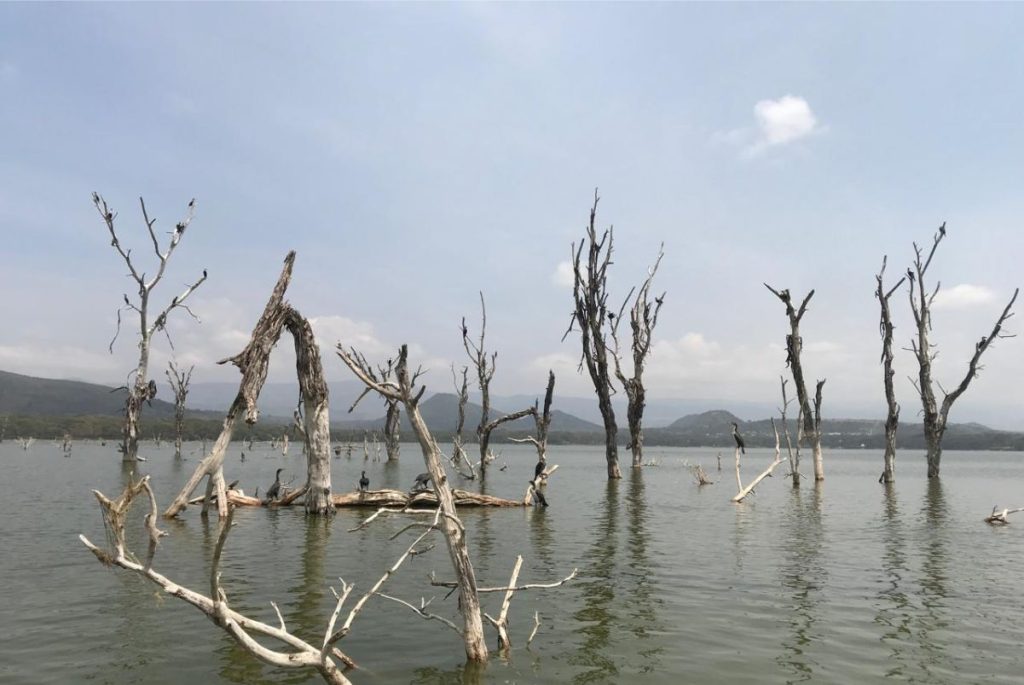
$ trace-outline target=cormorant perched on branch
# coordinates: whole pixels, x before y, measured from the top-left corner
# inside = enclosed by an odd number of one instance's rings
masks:
[[[737,446],[740,450],[741,454],[745,454],[745,444],[744,440],[740,434],[738,429],[738,425],[736,422],[732,422],[733,429],[732,433],[734,437]]]
[[[544,472],[546,464],[543,460],[539,460],[535,468],[534,481],[541,476]]]
[[[943,223],[939,228],[938,230],[941,237],[944,237],[946,234],[946,229],[945,227],[946,225],[944,221]]]
[[[412,491],[428,490],[428,485],[432,479],[430,473],[426,472],[416,476]]]
[[[280,474],[284,468],[280,468],[276,471],[275,480],[268,490],[267,493],[267,500],[270,501],[277,499],[279,495],[281,487],[280,478]]]
[[[362,475],[359,481],[359,488],[362,492],[368,490],[369,480],[366,476],[365,471],[362,471]]]

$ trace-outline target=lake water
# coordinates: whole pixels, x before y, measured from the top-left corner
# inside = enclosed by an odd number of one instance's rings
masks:
[[[715,449],[653,448],[646,453],[659,464],[607,484],[602,451],[591,447],[553,447],[549,459],[561,467],[548,484],[549,509],[462,510],[480,585],[505,585],[518,552],[525,557],[520,582],[554,581],[578,566],[580,578],[559,589],[517,593],[511,611],[512,653],[481,668],[465,669],[461,640],[449,629],[380,598],[372,599],[340,646],[362,665],[349,675],[354,683],[865,683],[891,681],[929,683],[1021,683],[1024,678],[1024,518],[1000,529],[981,522],[993,505],[1024,506],[1024,455],[1016,453],[945,452],[941,483],[927,483],[923,453],[900,453],[895,487],[888,492],[877,482],[882,454],[868,450],[826,452],[826,483],[793,491],[781,468],[743,505],[729,503],[736,489],[729,451],[723,453],[723,473],[716,472]],[[71,458],[62,457],[59,445],[37,442],[27,451],[7,441],[0,448],[5,487],[0,502],[0,683],[316,683],[317,675],[270,668],[249,657],[201,614],[128,572],[103,568],[76,538],[80,532],[101,545],[105,534],[91,488],[116,496],[126,478],[112,446],[76,444]],[[329,588],[341,576],[365,591],[412,540],[386,540],[403,524],[392,519],[349,533],[370,511],[342,510],[330,521],[307,519],[297,510],[239,509],[222,565],[224,585],[234,608],[274,624],[273,599],[294,631],[312,641],[319,640],[334,603]],[[172,579],[205,593],[217,529],[192,508],[177,522],[160,523],[167,532],[153,565]],[[455,618],[455,601],[427,584],[428,573],[452,577],[445,547],[439,536],[435,550],[407,562],[385,591],[413,602],[434,596],[433,610]],[[353,489],[364,467],[373,487],[408,488],[424,466],[416,446],[405,444],[398,465],[333,459],[335,491]],[[288,457],[258,444],[241,463],[236,443],[225,472],[248,492],[265,490],[278,466],[300,483],[305,467],[296,445]],[[151,475],[161,506],[169,502],[198,461],[193,444],[186,462],[176,464],[166,443],[161,450],[146,444],[140,471]],[[502,453],[488,477],[487,493],[520,498],[536,461],[531,449],[501,445]],[[749,450],[743,476],[748,481],[771,459],[769,450]],[[685,463],[702,462],[716,483],[699,489]],[[538,610],[542,626],[531,648],[523,647]],[[485,610],[495,615],[502,596],[485,595]]]

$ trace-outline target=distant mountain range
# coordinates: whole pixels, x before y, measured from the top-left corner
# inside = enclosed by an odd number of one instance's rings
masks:
[[[0,371],[0,417],[32,417],[31,425],[37,432],[47,421],[68,431],[69,417],[118,417],[123,411],[126,390],[76,381],[45,379]],[[774,435],[769,419],[744,421],[731,412],[719,409],[687,414],[661,427],[645,427],[644,434],[646,445],[709,446],[732,447],[731,423],[735,421],[749,446],[774,446]],[[360,405],[361,410],[349,415],[346,411],[358,394],[358,385],[345,382],[337,387],[332,383],[332,430],[339,439],[351,439],[383,430],[384,403],[368,395]],[[1024,450],[1024,433],[994,430],[978,423],[950,424],[943,445],[949,449]],[[198,384],[190,391],[189,405],[203,408],[187,412],[200,434],[214,433],[238,387],[230,384]],[[829,447],[884,447],[884,420],[823,419],[823,443]],[[600,444],[604,439],[603,426],[559,409],[552,409],[551,443]],[[456,429],[458,401],[453,393],[438,393],[424,400],[419,407],[426,422],[439,441],[449,440]],[[263,429],[290,424],[290,415],[298,398],[298,389],[287,384],[268,384],[260,403]],[[503,425],[494,435],[495,442],[534,433],[534,422],[530,416]],[[902,448],[922,448],[925,443],[921,424],[902,424],[897,441]],[[144,419],[162,422],[173,416],[173,404],[158,398],[143,410]],[[479,404],[467,403],[464,436],[467,441],[474,439],[481,412]],[[534,398],[516,397],[493,402],[509,411],[533,405]],[[619,433],[622,444],[628,440],[628,428],[620,424]],[[409,439],[411,429],[403,414],[402,433]],[[492,407],[492,419],[504,415],[503,411]],[[571,398],[563,404],[577,405],[583,398]],[[795,439],[795,420],[787,422]],[[295,398],[285,403],[280,399],[288,394]],[[556,397],[556,406],[564,402]]]

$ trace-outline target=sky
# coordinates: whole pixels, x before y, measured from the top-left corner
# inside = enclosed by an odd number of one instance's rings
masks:
[[[487,346],[499,353],[493,393],[541,394],[551,367],[562,395],[587,396],[591,381],[578,373],[579,338],[563,338],[572,306],[568,262],[599,188],[598,227],[615,226],[610,299],[622,300],[665,246],[653,289],[667,292],[646,377],[651,398],[708,399],[710,409],[736,402],[774,402],[785,366],[786,314],[762,283],[814,295],[802,325],[805,374],[825,379],[825,416],[884,417],[874,276],[886,254],[892,280],[945,220],[948,232],[928,273],[942,284],[933,315],[937,378],[947,389],[959,383],[976,340],[986,334],[1022,279],[1024,112],[1024,7],[1011,4],[269,4],[2,4],[0,8],[0,279],[6,324],[0,331],[0,370],[120,384],[138,357],[128,320],[110,354],[119,303],[132,284],[90,199],[96,190],[117,210],[116,230],[146,271],[156,267],[137,201],[142,195],[159,231],[169,232],[194,197],[197,211],[154,298],[165,303],[208,268],[209,278],[190,300],[200,323],[177,311],[166,338],[155,341],[151,374],[161,379],[168,359],[196,366],[193,382],[234,381],[237,372],[214,364],[244,347],[289,249],[298,253],[289,299],[313,323],[331,380],[349,377],[331,350],[338,341],[383,360],[406,341],[431,391],[450,391],[450,363],[465,364],[459,321],[478,331],[481,290],[487,303]],[[1024,340],[1005,339],[988,351],[981,374],[954,408],[950,419],[1023,430]],[[899,349],[895,368],[904,421],[914,420],[919,404],[907,377],[916,373],[912,355]],[[898,348],[908,347],[913,326],[905,289],[892,298]],[[273,358],[271,380],[293,376],[290,342]]]

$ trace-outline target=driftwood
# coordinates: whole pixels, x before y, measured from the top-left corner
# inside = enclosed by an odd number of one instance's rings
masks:
[[[613,389],[611,385],[606,332],[611,322],[607,305],[607,272],[613,250],[613,231],[611,227],[598,238],[596,228],[596,212],[599,198],[596,189],[585,238],[571,248],[574,277],[574,307],[570,324],[562,339],[567,337],[575,325],[579,326],[582,346],[580,368],[586,365],[596,393],[605,431],[605,447],[607,474],[609,481],[621,478],[617,449],[617,435],[618,431],[611,399]],[[582,259],[582,253],[585,246],[589,249],[585,265]]]
[[[910,379],[922,401],[924,430],[927,447],[927,478],[939,477],[942,449],[942,442],[947,426],[948,413],[956,400],[963,394],[982,368],[979,363],[982,356],[999,338],[1015,337],[1002,331],[1003,324],[1013,316],[1012,308],[1019,292],[1017,288],[987,337],[983,336],[976,344],[965,375],[956,388],[949,393],[939,386],[943,394],[941,406],[937,400],[932,377],[932,363],[938,353],[928,337],[931,331],[931,308],[941,284],[937,282],[935,288],[929,294],[925,285],[925,277],[938,246],[947,233],[944,222],[934,236],[932,246],[926,259],[917,243],[913,243],[915,258],[912,270],[908,269],[909,288],[908,292],[916,329],[916,336],[912,340],[910,349],[914,354],[918,364],[918,380]]]
[[[997,506],[993,508],[992,513],[983,520],[989,524],[993,524],[1005,525],[1009,524],[1008,516],[1013,513],[1024,511],[1024,508],[1019,508],[1011,509],[1005,508],[1001,510]]]
[[[206,271],[151,319],[150,301],[153,291],[163,278],[168,261],[193,219],[195,199],[189,201],[186,217],[174,226],[167,248],[161,248],[154,226],[157,220],[149,218],[144,201],[140,198],[142,216],[158,262],[155,273],[148,279],[146,271],[141,271],[132,255],[132,250],[122,247],[114,226],[115,213],[98,193],[93,193],[92,199],[111,236],[111,245],[124,261],[137,288],[137,299],[133,301],[126,292],[123,296],[124,305],[117,310],[117,330],[110,344],[111,353],[120,331],[122,312],[129,311],[138,316],[139,330],[139,358],[130,387],[124,388],[128,391],[120,449],[124,462],[136,462],[138,453],[139,424],[143,403],[152,400],[156,394],[156,382],[148,378],[148,367],[153,336],[162,331],[167,335],[166,324],[169,315],[176,309],[183,309],[194,318],[198,319],[185,303],[188,298],[207,278]]]
[[[622,323],[624,311],[632,296],[632,291],[627,296],[611,326],[611,332],[614,344],[613,357],[615,374],[627,394],[627,420],[630,433],[630,448],[632,452],[632,468],[640,468],[643,464],[643,443],[642,420],[645,407],[645,389],[643,383],[643,374],[646,361],[651,351],[652,334],[665,296],[664,292],[651,303],[650,288],[664,253],[662,244],[653,266],[649,269],[647,277],[637,292],[633,305],[630,310],[631,342],[631,353],[633,364],[633,375],[628,378],[622,370],[620,346],[618,336],[618,326]]]
[[[690,464],[688,467],[696,482],[699,486],[712,485],[713,481],[709,477],[701,464]]]
[[[775,437],[775,457],[771,464],[748,485],[744,488],[739,478],[739,450],[737,447],[737,479],[740,486],[740,490],[732,499],[733,503],[738,503],[748,496],[760,482],[771,475],[774,468],[783,462],[781,454],[780,440],[779,431],[772,416],[771,421]]]

